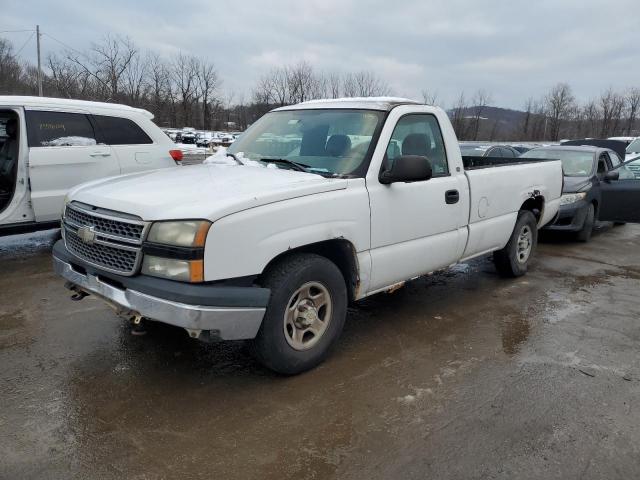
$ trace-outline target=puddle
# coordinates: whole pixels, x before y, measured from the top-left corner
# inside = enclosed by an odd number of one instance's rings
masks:
[[[16,329],[20,327],[24,324],[25,319],[23,313],[20,311],[16,311],[11,313],[0,313],[0,330],[12,330]]]
[[[504,352],[508,355],[514,355],[518,353],[522,344],[526,341],[532,329],[528,320],[524,315],[507,317],[502,324],[502,347]]]

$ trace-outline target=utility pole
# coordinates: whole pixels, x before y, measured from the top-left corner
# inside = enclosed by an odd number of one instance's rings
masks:
[[[39,25],[36,26],[37,48],[37,66],[38,70],[37,75],[38,90],[38,94],[41,98],[43,95],[42,81],[41,58],[40,37],[41,37]]]

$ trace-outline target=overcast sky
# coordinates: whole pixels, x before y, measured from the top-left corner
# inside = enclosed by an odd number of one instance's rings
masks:
[[[640,84],[640,0],[442,0],[374,0],[240,0],[232,1],[182,0],[178,1],[142,0],[135,1],[115,0],[96,2],[85,0],[0,0],[0,30],[31,28],[38,22],[44,32],[78,49],[88,48],[92,42],[109,33],[129,36],[138,46],[169,56],[180,51],[206,57],[215,62],[223,82],[222,92],[248,95],[259,76],[272,67],[305,59],[319,70],[334,71],[370,70],[387,80],[395,95],[420,98],[422,89],[435,90],[444,106],[450,106],[461,90],[471,95],[480,87],[490,92],[495,105],[520,109],[527,97],[541,95],[557,82],[568,82],[581,101],[594,96],[610,86],[621,89]],[[61,45],[44,36],[43,45],[44,54],[61,50]],[[18,50],[29,35],[7,34]],[[22,53],[35,59],[35,44],[32,40]]]

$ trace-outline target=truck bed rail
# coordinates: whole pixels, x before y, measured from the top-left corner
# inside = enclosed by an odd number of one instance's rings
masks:
[[[487,168],[500,166],[515,165],[530,163],[535,163],[551,161],[555,161],[556,160],[531,158],[515,158],[493,157],[471,156],[462,156],[463,164],[465,170],[469,170]]]

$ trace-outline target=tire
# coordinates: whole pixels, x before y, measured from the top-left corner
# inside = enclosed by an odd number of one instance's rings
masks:
[[[531,258],[536,248],[538,235],[537,225],[537,221],[533,213],[527,210],[519,211],[517,220],[513,231],[507,244],[504,248],[493,253],[493,259],[497,270],[500,275],[504,277],[511,278],[518,277],[526,274]]]
[[[252,353],[263,365],[280,374],[293,375],[312,369],[326,359],[341,333],[346,318],[348,298],[345,280],[341,272],[335,264],[324,257],[313,254],[294,254],[284,259],[269,269],[260,282],[262,286],[271,290],[271,295],[261,327],[251,346]]]
[[[581,242],[588,242],[591,238],[593,230],[595,223],[595,208],[593,204],[589,204],[583,225],[582,229],[576,233],[576,239]]]

